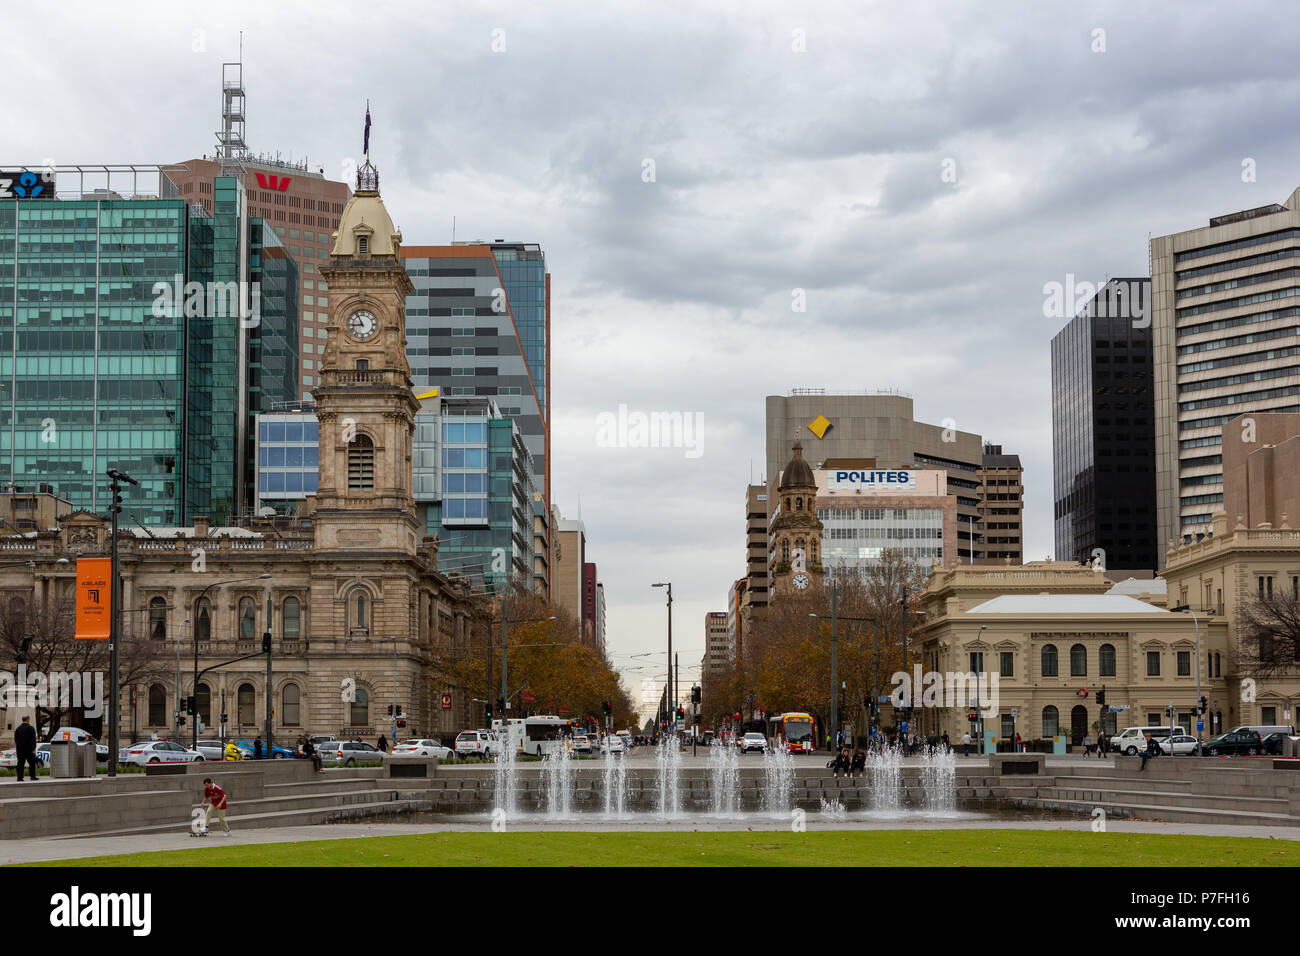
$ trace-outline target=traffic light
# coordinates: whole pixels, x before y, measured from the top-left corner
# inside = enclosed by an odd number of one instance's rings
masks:
[[[390,704],[387,707],[387,716],[391,717],[394,716],[394,705]]]
[[[1097,691],[1096,698],[1096,702],[1099,707],[1105,707],[1106,703],[1105,696],[1105,688],[1103,687]]]
[[[406,719],[399,719],[397,722],[397,728],[406,728]]]
[[[402,714],[402,709],[400,704],[395,705],[395,710],[396,716],[400,717]]]
[[[609,716],[611,710],[609,700],[602,701],[602,716]]]
[[[262,635],[262,653],[269,654],[271,653],[271,644],[272,636],[269,630]]]
[[[968,721],[975,723],[978,719],[978,713],[970,712],[972,713],[968,713]]]
[[[1199,698],[1199,714],[1204,715],[1207,711],[1207,698],[1203,696]]]
[[[184,705],[184,711],[186,715],[194,716],[195,710],[195,700],[193,696],[188,696],[183,699]]]
[[[503,718],[505,717],[506,703],[504,697],[498,697],[497,702],[497,712],[501,713]]]
[[[697,704],[701,703],[702,696],[702,689],[698,686],[693,686],[691,693],[691,700],[693,704]]]
[[[112,504],[109,509],[111,513],[120,514],[122,510],[122,504],[123,498],[119,491],[114,487],[114,493],[112,496]]]
[[[182,715],[183,716],[178,716],[177,721],[178,726],[186,726],[186,717]]]
[[[493,705],[490,701],[485,703],[485,719],[490,722],[493,718]],[[391,712],[391,706],[390,708],[390,714]]]

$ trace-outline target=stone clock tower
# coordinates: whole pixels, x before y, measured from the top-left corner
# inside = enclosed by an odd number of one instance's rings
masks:
[[[398,258],[401,239],[378,192],[378,173],[367,163],[358,175],[358,188],[343,211],[328,265],[318,271],[328,285],[329,306],[328,337],[320,368],[320,383],[313,391],[319,425],[319,477],[314,524],[317,551],[415,553],[422,533],[416,516],[412,484],[414,417],[420,403],[414,397],[406,353],[404,303],[413,286]]]
[[[793,447],[793,456],[783,471],[777,491],[778,513],[771,525],[769,537],[769,565],[772,569],[772,590],[775,597],[812,593],[821,586],[823,576],[822,555],[822,523],[817,517],[817,485],[812,469],[804,459],[802,445],[796,441]]]

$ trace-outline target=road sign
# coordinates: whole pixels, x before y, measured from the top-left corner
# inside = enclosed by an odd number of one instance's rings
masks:
[[[450,710],[452,706],[452,695],[445,693],[441,695],[440,701],[442,710]]]
[[[1108,709],[1112,713],[1119,713],[1125,710],[1129,709],[1129,705],[1110,705]]]
[[[889,703],[890,699],[891,699],[889,695],[880,695],[878,698],[878,703],[884,704],[885,703]]]
[[[1198,719],[1196,728],[1198,734],[1203,733],[1204,731],[1204,722]]]

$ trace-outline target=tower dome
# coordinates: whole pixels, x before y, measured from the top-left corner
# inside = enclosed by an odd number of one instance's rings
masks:
[[[802,444],[796,441],[792,448],[793,456],[783,470],[778,491],[790,488],[799,488],[814,487],[816,482],[812,469],[804,459]]]

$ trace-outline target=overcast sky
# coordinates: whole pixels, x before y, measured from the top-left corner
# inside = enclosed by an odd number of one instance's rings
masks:
[[[724,609],[728,584],[744,572],[743,486],[764,462],[764,397],[797,387],[898,388],[914,395],[917,418],[978,433],[1020,455],[1026,470],[1026,558],[1052,553],[1049,342],[1065,319],[1043,317],[1045,282],[1147,274],[1147,237],[1204,225],[1209,216],[1283,200],[1300,182],[1296,6],[1291,3],[770,3],[766,2],[228,3],[222,5],[59,3],[8,35],[0,76],[7,91],[3,162],[165,163],[212,151],[220,114],[220,63],[235,58],[243,30],[250,147],[310,161],[336,180],[359,152],[366,98],[373,114],[372,157],[381,170],[384,198],[408,245],[444,243],[456,237],[540,242],[552,274],[553,497],[568,517],[582,517],[607,595],[610,649],[635,695],[641,678],[663,670],[663,648],[665,613],[654,580],[674,582],[674,636],[686,680],[698,677],[705,611]],[[596,417],[625,404],[632,410],[703,414],[703,451],[599,447]],[[806,312],[792,311],[795,290],[805,290]]]

